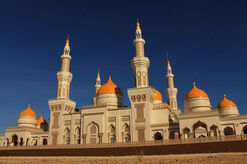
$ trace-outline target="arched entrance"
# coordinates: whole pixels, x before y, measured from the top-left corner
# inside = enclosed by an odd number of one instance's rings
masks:
[[[190,129],[186,127],[186,128],[183,129],[183,132],[184,138],[189,138],[190,136]]]
[[[47,145],[47,139],[45,137],[43,140],[43,145]]]
[[[12,143],[15,145],[13,146],[18,146],[18,137],[15,133],[12,137]]]
[[[234,133],[233,129],[232,128],[228,126],[228,128],[227,126],[224,130],[224,134],[225,136],[229,135],[233,135]]]
[[[247,126],[246,124],[243,128],[243,134],[247,134]]]
[[[19,145],[22,146],[23,146],[24,142],[23,138],[20,138],[20,142]]]
[[[154,139],[157,140],[163,140],[163,137],[161,133],[160,132],[156,132],[154,135]]]
[[[217,131],[218,127],[215,125],[214,125],[210,127],[211,132],[211,136],[217,136]]]
[[[206,124],[200,121],[197,122],[197,123],[193,125],[193,130],[195,139],[196,138],[203,137],[207,137],[208,136],[207,132],[208,134],[207,125]]]

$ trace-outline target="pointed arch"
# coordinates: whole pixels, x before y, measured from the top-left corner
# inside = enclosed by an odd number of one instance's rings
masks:
[[[13,146],[18,146],[18,137],[15,133],[13,136],[12,134],[12,140]]]
[[[228,127],[224,128],[224,134],[225,136],[229,135],[233,135],[234,133],[234,131],[232,127],[226,126]]]
[[[218,134],[217,135],[218,127],[216,125],[212,125],[210,128],[211,134],[211,136],[217,136]]]
[[[130,142],[131,140],[130,132],[130,128],[129,124],[125,123],[122,127],[122,142]]]
[[[66,128],[64,131],[64,144],[70,144],[70,132],[69,128]]]
[[[112,123],[108,128],[108,134],[109,142],[112,143],[116,142],[116,129],[114,125]]]
[[[156,132],[154,135],[154,139],[157,140],[163,140],[163,137],[161,133],[160,132]]]
[[[78,126],[75,130],[75,142],[76,144],[80,144],[80,128]]]
[[[88,142],[93,144],[95,143],[99,143],[100,139],[99,141],[99,125],[93,121],[92,123],[91,121],[91,123],[87,125],[87,141],[90,141]]]
[[[246,125],[241,129],[243,130],[243,134],[247,135],[247,125]]]
[[[195,138],[206,137],[208,136],[208,130],[207,125],[203,122],[201,122],[200,120],[194,124],[193,127],[193,133]]]
[[[183,130],[183,134],[184,138],[189,138],[191,134],[190,129],[187,127],[186,126]]]

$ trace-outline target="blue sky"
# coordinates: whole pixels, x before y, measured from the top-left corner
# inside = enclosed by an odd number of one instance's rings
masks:
[[[200,1],[196,0],[182,1],[143,1],[79,1],[75,0],[69,1],[41,0],[27,1],[1,0],[0,5],[0,53],[1,57],[0,71],[1,75],[0,86],[0,133],[3,133],[6,126],[15,126],[18,115],[29,103],[38,116],[42,113],[47,120],[49,117],[48,100],[56,97],[56,73],[60,68],[61,63],[60,59],[68,32],[69,32],[72,58],[71,69],[73,76],[71,87],[71,99],[76,101],[78,107],[91,104],[94,93],[94,87],[97,71],[100,70],[102,83],[105,83],[111,74],[112,80],[123,90],[125,104],[129,105],[126,89],[134,87],[133,72],[129,61],[134,55],[133,41],[135,37],[136,18],[138,17],[140,21],[144,39],[146,40],[145,53],[151,62],[149,70],[150,85],[159,90],[165,99],[164,91],[167,86],[165,77],[166,71],[166,53],[169,53],[171,63],[175,77],[175,85],[178,89],[178,106],[183,109],[183,100],[185,95],[192,87],[192,81],[196,81],[198,87],[204,90],[209,96],[214,109],[221,100],[225,92],[228,98],[234,101],[237,105],[241,114],[247,114],[247,107],[245,94],[247,90],[246,82],[247,26],[247,19],[246,1],[214,0]]]

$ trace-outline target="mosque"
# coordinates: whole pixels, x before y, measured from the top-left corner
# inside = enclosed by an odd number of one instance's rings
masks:
[[[139,22],[137,22],[134,44],[135,50],[135,55],[131,61],[132,68],[134,73],[135,86],[127,90],[130,106],[126,107],[123,102],[123,95],[121,89],[114,82],[114,78],[109,77],[108,81],[105,84],[101,85],[100,73],[97,74],[95,89],[95,95],[92,99],[92,105],[88,106],[84,106],[80,109],[76,109],[76,102],[70,99],[70,84],[72,80],[72,74],[70,71],[70,60],[71,62],[69,39],[67,38],[63,53],[61,57],[62,62],[61,66],[61,70],[57,72],[57,97],[48,101],[50,112],[50,117],[49,122],[45,121],[42,115],[37,121],[37,114],[32,110],[30,105],[19,114],[16,127],[7,127],[5,133],[0,135],[0,146],[49,145],[74,144],[116,143],[133,142],[138,142],[184,138],[196,138],[247,134],[247,115],[240,115],[236,104],[225,95],[218,105],[215,109],[211,106],[209,96],[202,90],[198,88],[199,84],[193,83],[192,89],[185,95],[184,102],[184,112],[182,113],[177,104],[177,89],[174,84],[174,75],[172,71],[171,63],[167,60],[167,72],[166,76],[167,82],[166,94],[168,102],[164,102],[162,98],[162,94],[154,88],[150,87],[148,70],[150,63],[149,58],[145,57],[144,49],[145,41],[143,38]]]

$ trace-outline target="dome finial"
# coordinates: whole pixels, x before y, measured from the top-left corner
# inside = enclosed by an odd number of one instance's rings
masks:
[[[31,107],[31,105],[29,103],[28,106],[29,110]]]
[[[69,44],[69,34],[67,35],[66,44]]]
[[[193,82],[193,87],[196,87],[196,82]]]
[[[138,17],[137,18],[137,25],[136,23],[137,28],[140,28],[140,25]]]
[[[167,53],[167,64],[170,64],[168,52]]]

